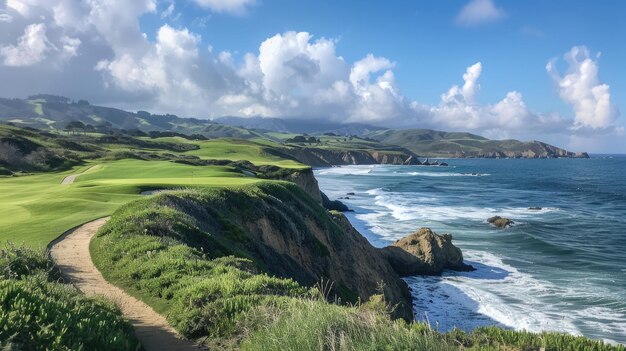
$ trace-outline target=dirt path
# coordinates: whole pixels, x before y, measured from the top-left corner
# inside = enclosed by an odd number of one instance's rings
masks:
[[[90,241],[100,227],[106,223],[109,218],[102,218],[85,224],[69,231],[52,243],[51,250],[52,257],[61,271],[64,278],[75,285],[79,290],[88,295],[103,295],[116,303],[121,309],[125,316],[134,326],[136,335],[147,351],[154,350],[200,350],[192,342],[180,339],[174,329],[170,327],[165,318],[143,302],[127,294],[117,287],[107,282],[92,262],[89,250]]]
[[[73,183],[77,177],[89,171],[98,166],[99,165],[95,165],[90,167],[84,171],[80,173],[67,176],[62,180],[61,184],[64,185],[68,185]]]

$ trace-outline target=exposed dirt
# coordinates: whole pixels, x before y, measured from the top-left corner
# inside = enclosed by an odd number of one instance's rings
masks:
[[[200,350],[190,341],[181,339],[173,328],[169,325],[164,317],[156,312],[149,306],[143,302],[129,295],[119,288],[106,281],[94,265],[90,257],[89,244],[91,239],[102,225],[106,223],[109,218],[102,218],[84,224],[67,232],[53,243],[51,247],[51,255],[61,271],[63,277],[87,295],[101,295],[115,302],[120,308],[125,316],[134,326],[136,335],[146,350]]]
[[[61,184],[64,185],[69,185],[73,183],[74,183],[75,179],[79,176],[99,166],[100,165],[95,165],[91,167],[82,172],[83,173],[74,174],[67,176],[62,180]]]

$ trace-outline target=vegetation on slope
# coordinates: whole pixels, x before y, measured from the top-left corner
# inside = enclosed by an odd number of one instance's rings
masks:
[[[168,316],[169,322],[184,335],[195,338],[201,337],[211,347],[222,349],[267,350],[542,350],[620,350],[624,348],[569,335],[550,333],[537,334],[492,328],[480,328],[470,333],[458,331],[439,333],[420,323],[408,323],[401,319],[395,320],[390,317],[392,312],[382,295],[375,295],[369,302],[357,302],[349,306],[329,303],[327,298],[333,294],[329,284],[319,283],[314,289],[290,279],[268,275],[271,268],[251,248],[252,237],[231,217],[225,215],[224,206],[242,209],[243,214],[257,207],[253,198],[274,194],[280,200],[280,184],[267,183],[243,188],[202,191],[197,190],[158,195],[126,205],[120,209],[92,242],[91,250],[96,264],[107,278]],[[324,255],[321,246],[318,254]],[[203,207],[210,202],[213,206]]]
[[[17,125],[49,130],[63,131],[71,122],[79,122],[87,127],[86,132],[110,133],[113,129],[140,130],[145,132],[156,131],[176,132],[189,135],[196,134],[211,138],[224,137],[250,138],[259,137],[258,133],[245,129],[214,123],[205,119],[183,118],[171,114],[157,115],[142,111],[135,113],[113,108],[92,105],[85,101],[74,102],[67,98],[49,95],[38,95],[23,99],[10,99],[0,98],[0,122],[12,122]]]
[[[122,318],[120,311],[111,303],[101,299],[88,298],[84,296],[72,286],[56,282],[59,278],[58,272],[44,251],[25,247],[11,246],[5,249],[0,249],[0,349],[9,350],[138,350],[141,344],[134,338],[132,326]]]

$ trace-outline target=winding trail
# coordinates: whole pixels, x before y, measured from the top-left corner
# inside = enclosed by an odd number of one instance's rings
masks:
[[[175,330],[169,325],[164,317],[156,312],[149,306],[143,302],[129,295],[119,288],[107,282],[92,262],[89,249],[89,243],[100,227],[108,221],[108,217],[86,223],[65,233],[51,244],[51,255],[61,272],[64,279],[68,280],[81,291],[88,295],[102,295],[116,303],[122,311],[124,315],[133,325],[135,329],[135,334],[147,351],[156,350],[200,350],[191,341],[180,339]]]
[[[64,185],[69,185],[73,183],[77,177],[99,166],[100,165],[95,165],[90,167],[84,171],[80,173],[67,176],[62,180],[61,184]]]

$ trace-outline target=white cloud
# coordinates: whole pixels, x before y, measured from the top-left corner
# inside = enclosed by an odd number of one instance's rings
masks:
[[[0,53],[4,58],[4,64],[8,66],[29,66],[41,62],[46,56],[46,52],[50,50],[50,49],[46,35],[46,26],[42,23],[37,24],[33,24],[26,27],[22,36],[18,38],[17,45],[11,45],[0,47]]]
[[[241,14],[245,12],[246,8],[256,3],[256,0],[193,0],[200,6],[209,9],[216,12],[222,12],[236,14]]]
[[[454,85],[446,93],[442,94],[440,104],[430,108],[431,118],[437,125],[455,129],[468,130],[488,130],[492,135],[507,136],[509,131],[528,131],[539,128],[546,132],[561,130],[565,128],[567,122],[559,116],[555,114],[545,116],[536,114],[528,109],[521,93],[516,91],[508,92],[502,100],[494,104],[483,105],[476,103],[474,98],[481,88],[478,80],[482,72],[482,64],[478,62],[468,67],[463,76],[464,82],[463,86]]]
[[[494,22],[503,19],[506,15],[505,11],[501,8],[496,7],[493,0],[472,0],[462,8],[456,19],[458,24],[471,26]]]
[[[0,22],[4,22],[9,23],[13,21],[13,17],[10,15],[6,13],[0,13]]]
[[[78,54],[78,50],[81,43],[81,40],[77,38],[72,38],[67,36],[63,36],[60,40],[63,46],[62,47],[63,52],[69,57],[72,57],[77,55]]]
[[[350,62],[337,53],[337,39],[315,38],[311,33],[289,31],[271,36],[260,43],[257,50],[242,55],[234,51],[213,52],[209,43],[188,28],[162,24],[154,36],[142,33],[138,18],[148,14],[158,19],[170,6],[158,12],[156,0],[89,0],[85,1],[51,0],[36,5],[34,0],[11,0],[14,22],[3,25],[11,28],[8,41],[0,42],[0,57],[5,61],[0,73],[14,80],[30,83],[10,87],[0,86],[0,95],[26,95],[34,92],[47,91],[130,109],[141,109],[197,117],[217,117],[225,115],[286,117],[291,118],[325,118],[337,121],[364,122],[393,127],[424,127],[476,131],[493,136],[530,135],[539,130],[546,133],[571,133],[572,121],[555,113],[539,114],[528,109],[521,92],[513,91],[503,94],[502,100],[487,104],[479,103],[480,79],[484,66],[480,62],[470,65],[462,75],[463,80],[442,93],[440,101],[433,105],[422,104],[403,95],[398,86],[392,60],[371,54]],[[569,53],[570,71],[561,78],[553,67],[549,69],[559,85],[561,96],[574,107],[577,132],[610,125],[618,115],[610,100],[609,88],[597,80],[597,60],[591,59],[585,49]],[[38,65],[38,70],[22,70],[11,67],[19,65]],[[85,79],[66,79],[78,76]]]
[[[598,75],[598,62],[590,57],[588,49],[584,46],[575,46],[564,56],[569,66],[567,73],[562,78],[555,66],[555,60],[549,61],[546,68],[558,86],[560,97],[573,108],[575,115],[575,123],[574,128],[585,128],[599,129],[612,127],[619,116],[619,110],[611,102],[610,89],[608,85],[600,83]]]
[[[175,3],[173,2],[171,3],[170,3],[168,7],[163,11],[162,12],[160,16],[161,19],[164,19],[171,16],[173,13],[175,9]]]

